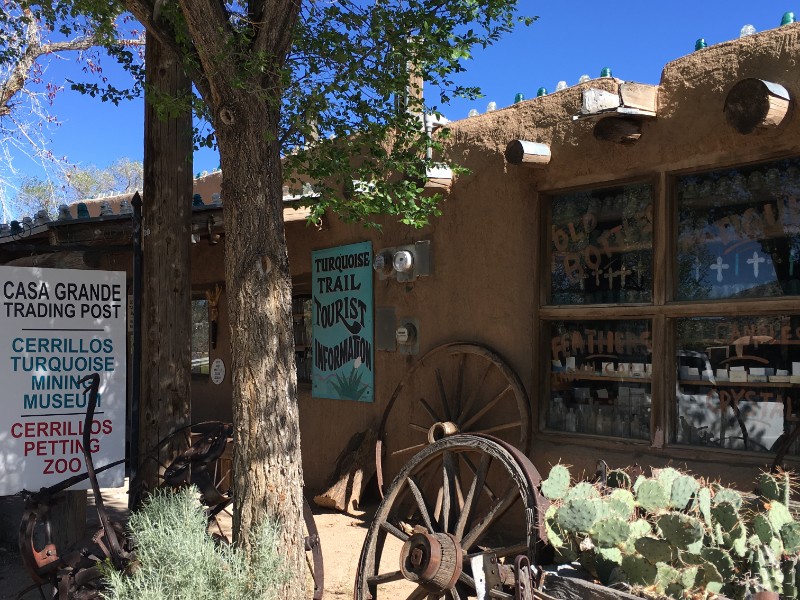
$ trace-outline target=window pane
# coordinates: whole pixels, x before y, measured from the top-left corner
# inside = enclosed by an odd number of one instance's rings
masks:
[[[686,300],[784,296],[800,293],[800,183],[800,159],[792,159],[752,167],[713,172],[679,178],[677,187],[679,214],[678,249],[678,281],[675,299]]]
[[[297,377],[298,382],[310,382],[312,367],[312,320],[311,316],[312,308],[312,299],[307,296],[296,296],[292,298],[293,316],[293,331],[295,343],[295,354]]]
[[[651,364],[651,322],[646,320],[627,320],[623,321],[555,321],[550,323],[551,339],[551,392],[546,425],[551,430],[649,440],[651,405],[650,390]]]
[[[192,300],[192,330],[191,345],[192,359],[191,370],[192,374],[209,374],[209,357],[210,335],[208,301],[204,299]]]
[[[552,230],[551,304],[585,304],[650,302],[652,298],[652,223],[653,210],[651,185],[640,184],[601,190],[586,191],[553,197],[551,223]]]
[[[797,422],[800,408],[800,316],[760,316],[684,318],[675,321],[678,353],[677,417],[672,438],[676,443],[758,451],[775,451],[784,433],[790,433]],[[799,453],[796,443],[790,452]]]

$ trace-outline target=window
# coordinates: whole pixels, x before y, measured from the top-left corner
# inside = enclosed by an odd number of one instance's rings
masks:
[[[292,300],[293,332],[295,343],[295,354],[297,377],[297,381],[301,383],[310,383],[312,368],[312,300],[310,296],[295,296]]]
[[[192,324],[191,345],[191,371],[192,375],[208,375],[210,367],[209,361],[210,351],[210,333],[209,310],[209,303],[207,299],[193,299],[191,305]]]
[[[652,187],[646,183],[574,193],[553,197],[551,212],[551,304],[561,305],[651,302],[653,278],[652,259],[653,214]]]
[[[794,159],[761,166],[720,171],[682,177],[677,181],[679,222],[677,255],[678,283],[675,299],[686,300],[772,297],[800,294],[800,160]]]
[[[554,321],[550,323],[551,369],[550,386],[551,394],[545,427],[558,431],[649,440],[650,436],[651,406],[650,384],[652,371],[651,345],[652,339],[650,322],[645,320],[606,321],[595,320],[591,321]]]
[[[647,441],[666,457],[694,458],[700,445],[707,451],[753,453],[747,461],[764,461],[758,454],[784,452],[800,460],[800,441],[789,442],[800,423],[800,199],[800,157],[752,165],[660,178],[667,185],[642,183],[551,195],[541,203],[548,238],[541,261],[547,293],[542,295],[538,311],[540,343],[539,379],[547,390],[539,404],[539,429],[578,440],[599,436]]]
[[[791,432],[800,416],[800,316],[750,316],[685,318],[676,320],[676,336],[679,353],[676,393],[677,420],[673,438],[676,443],[765,452],[776,451],[778,441]],[[798,454],[797,443],[789,450]]]

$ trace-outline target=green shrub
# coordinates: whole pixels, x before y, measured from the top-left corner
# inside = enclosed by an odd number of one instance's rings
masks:
[[[197,500],[197,489],[187,488],[178,491],[160,490],[150,497],[141,509],[131,515],[128,525],[136,550],[136,561],[128,573],[120,573],[109,566],[105,571],[107,590],[103,597],[109,600],[239,600],[245,598],[275,598],[278,587],[286,581],[288,574],[284,563],[276,551],[278,533],[276,524],[268,520],[261,527],[256,545],[250,560],[236,547],[226,544],[217,544],[208,532],[205,511]]]

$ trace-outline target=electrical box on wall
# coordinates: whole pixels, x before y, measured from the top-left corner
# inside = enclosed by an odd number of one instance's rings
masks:
[[[418,340],[419,326],[417,318],[404,317],[399,320],[395,333],[398,351],[404,354],[417,354],[419,350],[419,338]]]
[[[374,254],[373,267],[380,280],[394,278],[401,282],[412,281],[421,276],[429,276],[431,271],[430,240],[419,241],[414,244],[381,249]]]

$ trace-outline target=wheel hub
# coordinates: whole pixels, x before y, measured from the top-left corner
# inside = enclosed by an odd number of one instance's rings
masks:
[[[457,424],[450,421],[443,422],[436,422],[429,428],[427,438],[428,436],[428,443],[432,444],[439,440],[459,433],[459,429]]]
[[[400,568],[405,578],[422,586],[432,593],[441,593],[454,587],[461,573],[463,556],[461,546],[453,535],[440,533],[415,533],[404,543],[400,557]]]

